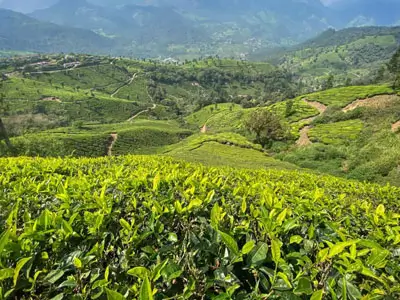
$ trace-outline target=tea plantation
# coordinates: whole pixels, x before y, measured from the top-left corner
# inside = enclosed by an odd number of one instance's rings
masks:
[[[367,184],[297,171],[257,171],[207,167],[162,157],[125,156],[127,157],[66,159],[46,158],[0,158],[0,299],[200,299],[400,299],[400,188]]]

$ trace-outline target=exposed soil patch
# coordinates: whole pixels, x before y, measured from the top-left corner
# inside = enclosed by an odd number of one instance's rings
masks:
[[[128,81],[124,83],[114,91],[111,95],[111,97],[114,97],[120,90],[126,86],[128,86],[133,83],[133,82],[137,75],[137,73],[135,73]]]
[[[392,132],[396,133],[400,131],[400,119],[399,121],[393,124],[392,125]]]
[[[107,141],[106,148],[106,155],[108,156],[112,156],[112,150],[114,145],[118,138],[118,134],[116,133],[111,133]]]
[[[127,120],[127,122],[131,122],[132,121],[142,114],[149,112],[152,110],[156,109],[157,105],[155,104],[153,104],[153,107],[151,107],[145,110],[141,111]]]
[[[304,102],[311,106],[315,108],[319,111],[320,114],[324,113],[327,109],[327,106],[319,102],[314,101],[310,101],[307,99],[303,99]]]
[[[300,137],[296,143],[296,145],[302,147],[307,146],[312,144],[311,140],[309,138],[308,133],[312,127],[310,126],[304,126],[300,131]]]
[[[199,132],[203,133],[207,133],[208,129],[206,125],[204,125],[201,129],[201,131]]]
[[[307,146],[312,144],[311,140],[309,138],[308,133],[312,127],[313,126],[304,126],[300,131],[300,137],[296,143],[297,146],[302,147]],[[303,99],[304,102],[313,107],[319,111],[319,115],[323,114],[327,109],[327,106],[319,102],[314,101],[310,101],[307,99]],[[301,120],[299,121],[301,122],[310,123],[318,117],[319,116],[316,116],[308,118]]]
[[[369,98],[363,99],[358,99],[353,102],[341,110],[344,112],[347,112],[355,109],[359,107],[367,107],[376,108],[376,109],[388,107],[394,103],[392,102],[399,101],[400,98],[396,95],[380,95]]]
[[[61,99],[60,99],[56,97],[47,97],[40,100],[47,101],[51,101],[55,102],[62,103]]]

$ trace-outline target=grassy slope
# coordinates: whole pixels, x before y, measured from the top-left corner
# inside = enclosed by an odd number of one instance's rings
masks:
[[[356,86],[344,87],[336,88],[314,93],[304,96],[306,98],[310,100],[320,102],[328,106],[335,106],[344,107],[354,101],[358,99],[363,99],[383,94],[391,94],[395,93],[391,87],[384,85],[371,85],[367,86]]]
[[[337,31],[329,30],[317,37],[304,43],[289,49],[285,49],[270,55],[270,59],[276,64],[283,66],[300,74],[305,82],[316,84],[316,82],[326,79],[329,74],[334,74],[336,78],[336,83],[343,83],[348,79],[355,81],[366,80],[368,83],[375,75],[377,69],[381,67],[383,63],[389,59],[396,49],[398,45],[397,41],[400,35],[400,27],[364,27],[360,28],[351,28]]]
[[[244,109],[238,105],[230,104],[218,104],[208,106],[187,117],[186,120],[189,124],[200,127],[206,124],[212,132],[228,131],[243,130],[245,121],[254,110],[259,109],[257,108]],[[313,116],[318,115],[318,111],[302,101],[302,97],[294,98],[293,112],[289,117],[285,117],[286,102],[280,102],[260,109],[267,109],[272,111],[283,118],[289,123],[293,123]]]
[[[44,156],[81,156],[92,157],[103,156],[107,153],[106,149],[111,133],[118,133],[118,138],[112,150],[113,155],[138,154],[144,154],[157,147],[176,143],[191,134],[191,131],[180,128],[176,122],[172,121],[157,121],[137,120],[133,123],[123,123],[100,125],[85,125],[81,128],[60,128],[51,130],[36,134],[25,135],[11,139],[19,154],[33,156],[37,155]],[[1,143],[0,154],[8,154],[8,152]]]
[[[342,108],[358,99],[362,99],[381,94],[394,94],[393,90],[386,86],[366,86],[364,87],[354,87],[338,88],[304,96],[311,100],[318,101],[328,106],[328,111],[321,117],[326,120],[322,122],[315,122],[309,133],[309,137],[316,144],[302,149],[293,148],[290,152],[278,154],[283,160],[299,165],[299,166],[337,175],[362,180],[375,181],[383,183],[389,182],[396,185],[400,185],[398,167],[400,160],[400,134],[391,132],[391,124],[400,119],[400,98],[395,99],[391,105],[379,108],[362,108],[355,114],[342,112],[332,108],[338,107]]]
[[[244,137],[238,134],[230,133],[220,133],[218,134],[200,134],[191,136],[178,144],[165,147],[161,154],[193,162],[198,162],[213,166],[231,166],[243,168],[260,169],[268,169],[272,168],[277,169],[294,169],[298,167],[288,163],[282,162],[271,157],[267,154],[263,152],[261,146],[253,144]]]

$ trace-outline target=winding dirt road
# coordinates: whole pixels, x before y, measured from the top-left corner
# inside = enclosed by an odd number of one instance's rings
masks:
[[[302,101],[313,107],[319,111],[319,115],[301,120],[298,122],[303,122],[307,124],[311,123],[313,121],[319,116],[323,114],[327,109],[327,106],[319,102],[314,101],[310,101],[307,99],[303,99]],[[302,147],[307,146],[312,144],[312,142],[309,138],[308,134],[309,132],[312,128],[313,127],[309,125],[305,125],[300,131],[300,138],[297,140],[296,145],[300,147]]]
[[[399,121],[393,124],[392,125],[392,132],[396,133],[399,132],[400,128],[400,119]]]
[[[123,88],[130,85],[134,80],[137,76],[137,73],[135,73],[130,79],[114,91],[111,95],[112,98]]]
[[[155,109],[158,106],[155,104],[153,104],[153,107],[151,107],[145,110],[141,111],[133,116],[127,120],[127,122],[131,122],[132,121],[142,114],[147,113],[145,112],[150,112],[150,111]]]
[[[396,95],[379,95],[377,96],[376,96],[364,99],[358,99],[354,101],[342,109],[343,112],[348,112],[353,110],[359,107],[369,107],[376,108],[376,109],[388,107],[394,103],[392,102],[398,101],[400,98]]]

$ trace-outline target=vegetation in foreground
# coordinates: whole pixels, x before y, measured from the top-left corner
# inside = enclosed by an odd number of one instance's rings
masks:
[[[0,184],[0,219],[2,231],[0,238],[0,298],[5,299],[173,299],[205,298],[210,299],[398,299],[400,295],[399,226],[399,189],[355,182],[294,171],[242,171],[226,168],[208,168],[159,157],[128,157],[121,158],[61,159],[4,158],[0,160],[2,172]]]

